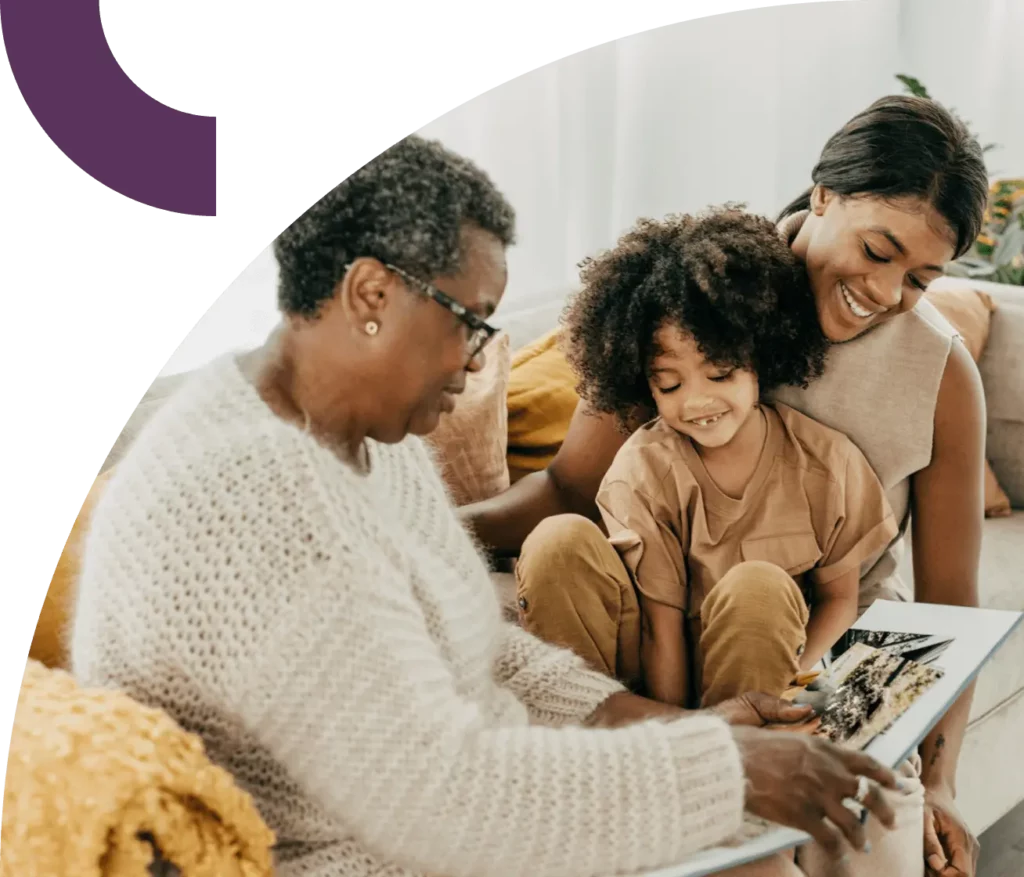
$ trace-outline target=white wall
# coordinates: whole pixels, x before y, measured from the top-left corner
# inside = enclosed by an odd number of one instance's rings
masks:
[[[934,96],[964,114],[984,142],[997,141],[1002,147],[990,155],[990,169],[996,173],[1024,174],[1024,54],[1018,46],[1024,30],[1024,3],[1019,0],[861,0],[853,2],[769,8],[687,22],[598,47],[520,77],[459,107],[422,130],[484,166],[517,209],[520,242],[510,254],[510,283],[502,311],[516,310],[575,280],[575,265],[584,256],[608,245],[640,215],[659,215],[735,200],[761,212],[772,214],[809,184],[809,173],[825,139],[847,119],[880,95],[900,91],[895,73],[916,75]],[[259,255],[206,314],[165,367],[164,375],[192,368],[225,351],[259,343],[276,321],[274,260],[268,249]]]

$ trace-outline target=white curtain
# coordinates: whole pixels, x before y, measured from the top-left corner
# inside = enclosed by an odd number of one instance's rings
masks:
[[[480,163],[518,210],[519,244],[509,255],[510,277],[503,313],[525,308],[574,282],[579,259],[611,244],[637,217],[698,210],[706,205],[738,200],[757,212],[773,214],[808,185],[810,171],[828,135],[877,97],[902,90],[894,75],[903,72],[920,78],[934,97],[963,114],[983,141],[999,143],[988,159],[993,173],[1024,174],[1024,0],[856,0],[845,2],[775,7],[686,22],[604,45],[536,70],[470,101],[421,130]],[[166,374],[194,367],[225,350],[257,343],[274,322],[274,263],[268,250],[257,259],[207,314],[165,368]]]

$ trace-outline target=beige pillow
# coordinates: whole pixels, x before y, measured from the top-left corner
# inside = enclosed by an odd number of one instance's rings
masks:
[[[992,314],[996,306],[989,294],[965,284],[954,287],[946,286],[928,291],[925,296],[949,322],[959,334],[975,362],[979,360],[983,352],[989,336]]]
[[[455,503],[459,506],[493,497],[509,487],[509,473],[506,456],[508,433],[507,394],[510,371],[510,342],[506,333],[499,333],[486,348],[486,363],[482,370],[468,375],[465,391],[457,400],[454,413],[441,418],[439,425],[427,438],[437,457],[443,478]]]
[[[992,314],[996,307],[991,297],[983,291],[972,288],[968,281],[961,286],[945,287],[927,291],[926,297],[957,331],[975,362],[980,360],[989,336]],[[1009,498],[998,482],[988,462],[986,460],[984,478],[984,504],[986,517],[1004,517],[1011,514],[1011,504]]]

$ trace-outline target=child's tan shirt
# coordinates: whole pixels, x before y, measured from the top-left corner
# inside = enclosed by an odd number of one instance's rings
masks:
[[[766,438],[758,465],[741,499],[725,495],[711,479],[693,443],[657,418],[637,431],[620,450],[602,483],[596,500],[612,541],[639,591],[647,598],[683,610],[689,618],[698,618],[705,595],[732,567],[744,561],[768,561],[786,570],[801,586],[832,581],[883,550],[894,538],[899,528],[879,480],[858,448],[845,436],[780,403],[764,407],[767,425]]]

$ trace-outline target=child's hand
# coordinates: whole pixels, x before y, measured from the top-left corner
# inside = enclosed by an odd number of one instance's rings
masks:
[[[722,717],[730,725],[759,727],[768,725],[779,726],[791,726],[804,723],[813,716],[813,710],[806,706],[794,705],[780,698],[761,693],[753,692],[722,702],[710,710]]]
[[[812,707],[816,715],[822,714],[831,700],[835,696],[836,690],[827,683],[820,681],[815,685],[811,686],[791,699],[794,704],[807,705]]]

